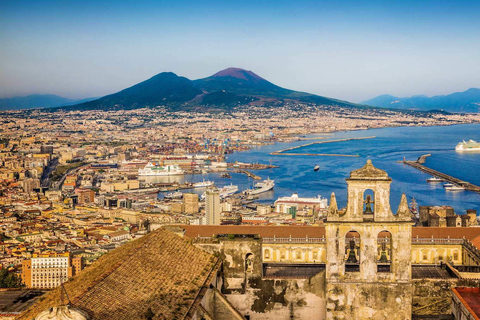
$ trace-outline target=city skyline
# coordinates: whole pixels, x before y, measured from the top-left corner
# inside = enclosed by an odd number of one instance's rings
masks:
[[[250,1],[227,3],[208,1],[200,4],[188,1],[174,3],[164,2],[143,2],[139,5],[129,1],[110,3],[104,2],[24,1],[20,3],[6,1],[1,4],[0,53],[0,98],[33,94],[54,94],[76,99],[105,95],[116,92],[164,71],[170,71],[190,79],[204,78],[228,67],[238,67],[250,70],[281,87],[354,102],[359,102],[384,93],[402,97],[423,94],[430,96],[462,91],[472,87],[480,87],[479,73],[480,65],[475,53],[480,49],[479,35],[480,23],[474,16],[479,4],[472,1],[448,2],[423,2],[403,1],[386,4],[371,1],[359,3],[348,1],[340,3],[302,1],[298,3],[265,1],[259,4]]]

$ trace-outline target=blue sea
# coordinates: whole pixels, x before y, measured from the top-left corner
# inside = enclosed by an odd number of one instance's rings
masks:
[[[456,153],[455,148],[459,141],[471,139],[480,141],[480,124],[467,125],[440,126],[428,127],[401,127],[342,132],[312,136],[326,139],[300,141],[262,146],[246,151],[228,155],[228,162],[271,163],[280,167],[274,169],[253,171],[259,176],[275,180],[276,185],[273,191],[260,195],[259,203],[272,203],[279,197],[297,193],[301,197],[321,196],[329,198],[333,191],[336,195],[339,207],[347,206],[347,180],[350,172],[363,166],[367,159],[371,159],[375,166],[386,171],[393,180],[391,187],[391,197],[392,211],[396,212],[402,193],[405,193],[410,202],[414,197],[418,205],[451,205],[457,214],[464,214],[467,209],[476,209],[480,214],[480,194],[468,191],[453,192],[444,190],[442,183],[426,183],[429,175],[396,161],[405,159],[414,161],[423,154],[432,154],[425,162],[426,166],[480,186],[480,153]],[[218,173],[210,173],[205,175],[187,175],[180,180],[197,182],[206,179],[213,180],[219,186],[232,183],[238,185],[241,191],[254,185],[254,181],[242,174],[231,173],[232,179],[222,179]],[[375,136],[371,139],[355,140],[306,146],[288,152],[297,153],[316,153],[358,155],[359,157],[304,156],[269,155],[273,151],[320,141]],[[312,170],[317,163],[321,167],[316,173]]]

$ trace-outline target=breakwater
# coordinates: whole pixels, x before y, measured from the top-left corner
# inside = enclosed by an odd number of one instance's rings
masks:
[[[372,139],[376,137],[374,136],[370,136],[368,137],[348,138],[344,139],[340,139],[324,141],[310,143],[284,149],[269,153],[271,154],[269,155],[276,155],[299,156],[328,156],[351,157],[359,157],[359,155],[337,154],[314,153],[290,153],[287,151],[291,151],[296,149],[313,145],[340,142],[357,140]]]
[[[433,176],[438,177],[446,181],[463,187],[467,190],[476,192],[480,193],[480,187],[473,184],[469,182],[462,180],[425,166],[423,164],[425,160],[431,154],[422,155],[418,160],[414,161],[406,161],[408,160],[399,161],[397,162],[403,163],[423,172],[424,172]]]

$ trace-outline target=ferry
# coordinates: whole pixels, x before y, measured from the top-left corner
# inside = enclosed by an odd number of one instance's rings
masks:
[[[461,191],[465,190],[465,188],[457,185],[454,185],[450,186],[444,188],[448,191]]]
[[[442,187],[447,188],[451,187],[454,185],[451,183],[446,183],[442,185],[444,186]]]
[[[253,189],[249,189],[245,191],[247,194],[254,195],[263,193],[269,191],[273,189],[275,185],[274,180],[267,179],[262,182],[258,182],[257,185],[256,183]]]
[[[319,171],[320,167],[319,165],[315,165],[313,170],[315,171]]]
[[[231,184],[229,185],[227,185],[219,189],[220,197],[222,199],[223,199],[238,192],[238,186]],[[204,200],[206,197],[206,192],[204,192],[200,197],[201,200]]]
[[[161,166],[151,162],[148,162],[146,166],[142,169],[138,169],[138,175],[141,176],[165,176],[178,175],[182,175],[184,174],[184,170],[180,169],[179,165],[174,164],[170,164],[165,166]]]
[[[183,193],[179,191],[175,191],[175,192],[169,193],[163,198],[167,199],[181,199],[183,197]]]
[[[444,179],[437,177],[433,176],[429,178],[425,181],[430,182],[435,182],[433,183],[439,182],[443,182],[444,180]]]
[[[480,152],[480,143],[473,140],[469,140],[468,142],[463,141],[457,144],[456,148],[454,149],[458,152]]]
[[[212,181],[206,180],[208,181],[203,180],[202,182],[198,182],[193,184],[193,187],[196,188],[202,188],[212,186],[214,185],[214,182]]]

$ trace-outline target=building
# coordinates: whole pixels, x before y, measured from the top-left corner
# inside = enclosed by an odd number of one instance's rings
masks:
[[[294,219],[297,211],[299,211],[310,208],[318,215],[321,209],[326,209],[328,205],[328,200],[320,197],[321,196],[310,198],[302,198],[298,196],[295,192],[292,196],[288,197],[282,197],[277,199],[274,204],[276,212],[287,214],[291,214]]]
[[[220,215],[221,211],[220,194],[218,188],[210,188],[206,190],[205,210],[206,220],[206,225],[220,225]]]
[[[22,280],[27,287],[32,288],[52,289],[58,286],[83,269],[83,263],[81,257],[72,258],[69,252],[62,254],[34,254],[32,258],[27,260],[22,260]]]
[[[184,212],[187,214],[195,214],[199,212],[199,198],[197,194],[193,193],[185,193],[183,194],[184,204]]]
[[[455,320],[476,320],[480,319],[480,288],[458,287],[452,289],[452,312]]]
[[[335,196],[332,192],[325,228],[326,238],[330,240],[326,244],[326,297],[327,301],[326,310],[326,319],[395,319],[402,320],[411,318],[412,293],[411,276],[411,239],[412,217],[405,195],[403,195],[398,211],[394,216],[390,208],[390,185],[392,181],[385,171],[375,168],[369,159],[363,168],[352,171],[347,181],[348,187],[348,200],[346,212],[338,212]]]

